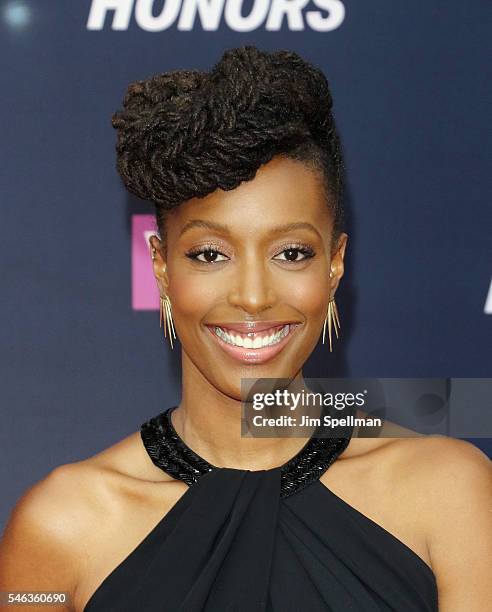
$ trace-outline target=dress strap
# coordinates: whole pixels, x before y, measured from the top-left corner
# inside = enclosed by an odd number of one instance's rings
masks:
[[[197,482],[203,474],[219,468],[211,464],[196,453],[179,437],[171,421],[171,412],[178,407],[174,406],[142,424],[140,430],[143,443],[151,459],[155,465],[171,476],[182,481],[191,486]],[[280,469],[280,485],[281,497],[286,497],[302,489],[312,482],[320,478],[326,470],[348,446],[353,432],[353,424],[337,428],[341,437],[316,437],[324,427],[317,427],[313,434],[299,452],[283,465],[272,469]],[[250,470],[237,470],[247,472]],[[324,410],[322,415],[327,414]]]

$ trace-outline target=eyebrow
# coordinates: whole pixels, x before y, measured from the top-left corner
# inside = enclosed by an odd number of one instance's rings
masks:
[[[185,224],[180,233],[180,237],[186,232],[194,228],[203,228],[219,232],[225,234],[231,234],[230,228],[227,225],[205,220],[195,219]],[[318,230],[311,224],[307,222],[294,222],[275,226],[270,231],[271,234],[278,234],[301,229],[306,229],[314,232],[319,235]]]

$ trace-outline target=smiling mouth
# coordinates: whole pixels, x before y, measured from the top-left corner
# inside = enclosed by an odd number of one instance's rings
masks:
[[[278,344],[285,337],[289,334],[291,328],[295,324],[286,324],[277,326],[261,331],[244,333],[231,329],[214,326],[209,328],[222,340],[233,346],[250,349],[259,349]]]
[[[294,330],[301,324],[297,322],[291,322],[266,328],[255,331],[241,331],[224,326],[212,325],[205,325],[207,327],[223,350],[238,361],[249,363],[262,363],[271,359],[279,353],[289,341]]]

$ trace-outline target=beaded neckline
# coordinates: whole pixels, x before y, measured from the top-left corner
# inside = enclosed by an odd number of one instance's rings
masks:
[[[171,421],[171,412],[178,407],[174,406],[169,409],[153,417],[141,425],[140,431],[142,440],[148,454],[155,465],[171,476],[180,480],[191,486],[197,482],[203,474],[219,468],[211,464],[196,453],[183,441],[177,433]],[[286,497],[298,491],[319,478],[347,447],[350,441],[353,431],[353,425],[338,429],[345,434],[341,437],[316,437],[319,427],[314,430],[313,434],[299,452],[284,464],[273,469],[280,469],[280,497]]]

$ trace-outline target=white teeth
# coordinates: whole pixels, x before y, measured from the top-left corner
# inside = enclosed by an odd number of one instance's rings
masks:
[[[253,333],[253,337],[248,337],[244,338],[231,332],[227,332],[219,327],[214,327],[215,334],[225,342],[234,346],[243,347],[249,349],[256,349],[261,348],[279,343],[290,331],[290,325],[286,324],[278,332],[267,337],[262,337]]]

